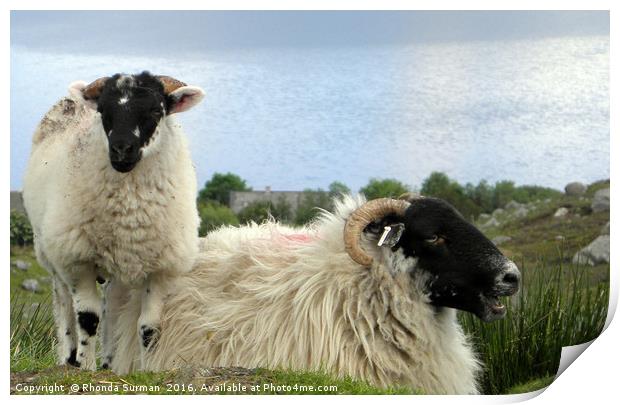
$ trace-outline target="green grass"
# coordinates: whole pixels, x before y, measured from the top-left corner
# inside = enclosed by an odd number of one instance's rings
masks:
[[[461,322],[466,332],[473,336],[476,349],[485,364],[485,370],[482,382],[484,392],[488,394],[499,394],[508,392],[513,387],[534,379],[556,374],[558,368],[562,347],[584,343],[597,337],[602,330],[606,318],[609,299],[609,283],[591,283],[587,274],[588,269],[573,265],[561,265],[550,266],[541,262],[537,268],[521,267],[523,278],[531,277],[515,298],[506,300],[507,316],[502,320],[491,323],[484,323],[470,314],[461,313]]]
[[[539,390],[547,387],[552,384],[555,378],[554,376],[547,376],[542,378],[536,379],[523,384],[518,385],[509,389],[505,394],[518,394],[531,392]]]
[[[327,395],[360,394],[384,395],[391,394],[415,394],[420,393],[406,388],[397,388],[381,389],[360,381],[356,381],[349,378],[336,378],[320,372],[297,372],[282,370],[221,368],[209,369],[190,368],[157,373],[153,372],[139,372],[123,376],[119,376],[109,371],[82,371],[75,368],[56,366],[37,373],[25,372],[12,373],[12,393],[18,394],[29,393],[15,389],[18,382],[28,381],[28,386],[55,386],[59,389],[51,394],[157,394],[180,395],[207,394],[240,394],[263,395],[277,394],[298,395]],[[39,392],[46,395],[51,392]]]

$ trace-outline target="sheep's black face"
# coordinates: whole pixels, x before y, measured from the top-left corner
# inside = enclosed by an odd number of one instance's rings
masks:
[[[143,156],[146,148],[155,140],[158,123],[166,113],[166,98],[162,84],[155,78],[146,72],[139,75],[116,75],[107,80],[97,101],[97,110],[101,115],[103,127],[108,140],[110,163],[115,170],[124,173],[131,171],[137,164]]]
[[[449,307],[471,312],[486,322],[502,318],[506,311],[498,297],[514,295],[519,289],[520,274],[515,264],[509,260],[476,228],[468,222],[451,206],[442,200],[431,198],[423,198],[412,202],[404,219],[405,228],[401,238],[393,249],[397,250],[401,248],[406,256],[417,258],[417,267],[431,274],[428,287],[432,305]]]

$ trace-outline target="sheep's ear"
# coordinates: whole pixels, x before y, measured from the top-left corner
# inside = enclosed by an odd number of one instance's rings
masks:
[[[401,237],[405,228],[404,223],[397,223],[384,226],[383,232],[377,243],[377,246],[386,246],[392,248],[397,244]]]
[[[193,86],[183,86],[169,93],[168,96],[170,101],[168,114],[172,114],[189,110],[196,105],[201,102],[205,94],[201,88]]]
[[[386,246],[392,248],[398,243],[404,231],[405,227],[404,223],[393,221],[380,220],[373,222],[366,227],[365,232],[373,235],[372,237],[377,240],[377,246]]]
[[[84,98],[83,92],[86,87],[88,83],[84,81],[77,81],[70,84],[68,90],[71,96],[78,101],[93,109],[97,109],[97,105],[96,100],[88,100]]]

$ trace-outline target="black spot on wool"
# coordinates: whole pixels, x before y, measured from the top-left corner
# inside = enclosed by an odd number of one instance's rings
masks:
[[[95,336],[97,329],[99,321],[99,317],[95,313],[87,311],[83,311],[78,313],[78,322],[81,328],[90,336]]]

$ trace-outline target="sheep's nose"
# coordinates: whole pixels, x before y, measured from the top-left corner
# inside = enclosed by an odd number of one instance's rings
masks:
[[[512,262],[508,262],[505,266],[500,276],[500,283],[506,286],[511,288],[518,289],[521,277],[521,275],[516,265]]]
[[[113,154],[116,158],[118,160],[123,160],[125,156],[130,154],[133,150],[133,146],[134,145],[121,143],[122,144],[114,144],[110,146],[111,150]]]

